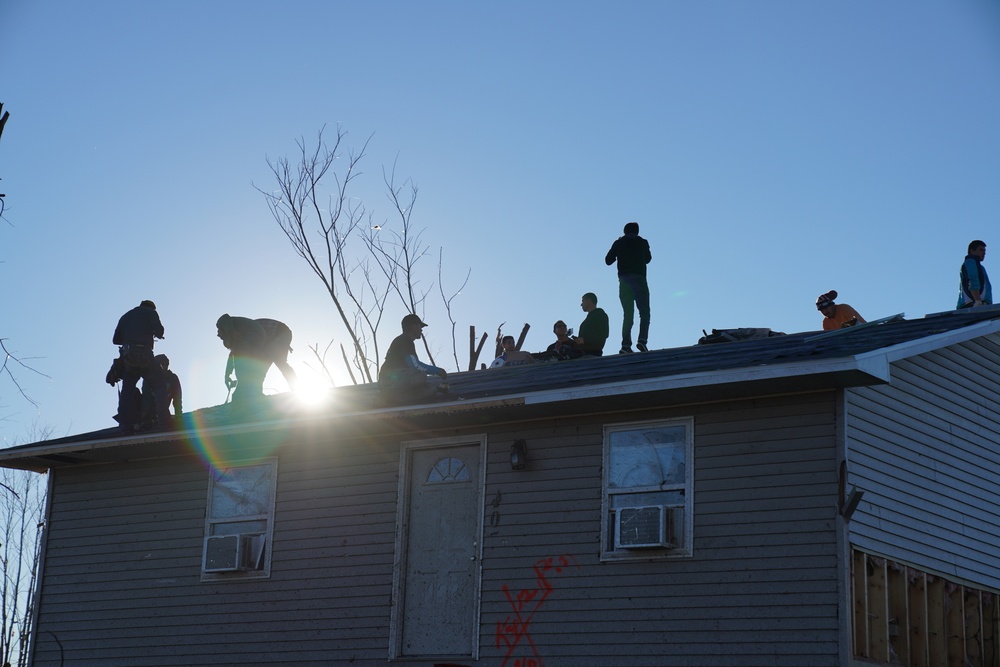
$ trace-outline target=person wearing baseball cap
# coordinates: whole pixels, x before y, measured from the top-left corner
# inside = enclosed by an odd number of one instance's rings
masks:
[[[415,314],[411,313],[403,317],[401,323],[402,333],[393,340],[386,354],[385,360],[380,370],[378,382],[380,391],[387,400],[393,403],[415,401],[429,398],[438,393],[447,393],[447,383],[434,381],[433,376],[438,376],[443,380],[447,380],[447,373],[444,369],[419,361],[414,342],[422,337],[422,329],[427,325]]]

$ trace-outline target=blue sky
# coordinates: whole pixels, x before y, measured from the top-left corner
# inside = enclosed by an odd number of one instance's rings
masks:
[[[789,332],[819,329],[815,297],[834,288],[869,320],[901,312],[913,318],[955,306],[959,263],[973,237],[992,243],[1000,197],[1000,8],[996,1],[524,2],[90,2],[7,0],[0,5],[0,100],[11,115],[0,143],[0,189],[7,205],[0,223],[1,334],[7,346],[50,378],[17,371],[37,409],[0,380],[0,438],[23,442],[33,423],[62,435],[112,426],[117,396],[102,380],[116,351],[110,340],[118,317],[145,297],[156,301],[167,335],[158,345],[182,380],[189,410],[223,403],[225,353],[213,323],[222,313],[284,320],[294,331],[292,365],[308,377],[312,345],[346,340],[323,288],[293,251],[253,186],[272,187],[266,157],[295,156],[297,139],[340,124],[355,149],[372,137],[354,192],[379,221],[390,217],[381,170],[392,165],[420,188],[412,220],[431,247],[424,284],[437,280],[437,249],[443,248],[445,286],[457,286],[471,268],[470,282],[452,304],[462,349],[471,324],[492,336],[502,321],[510,334],[531,323],[526,349],[544,350],[556,318],[580,326],[579,295],[594,290],[616,330],[621,320],[615,273],[602,259],[626,221],[637,220],[651,245],[652,349],[695,344],[704,329],[750,326]],[[440,364],[452,358],[448,320],[433,297],[425,312],[427,338]],[[379,334],[383,350],[397,331],[392,323]],[[284,390],[280,375],[270,375],[268,390]],[[386,317],[396,323],[405,312],[394,304]]]

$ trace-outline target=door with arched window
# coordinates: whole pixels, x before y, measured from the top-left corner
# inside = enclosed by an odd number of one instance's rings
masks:
[[[401,527],[397,549],[396,629],[395,656],[439,656],[474,657],[477,652],[477,608],[479,597],[479,540],[482,514],[481,443],[470,444],[466,442],[452,446],[404,447],[401,469]]]

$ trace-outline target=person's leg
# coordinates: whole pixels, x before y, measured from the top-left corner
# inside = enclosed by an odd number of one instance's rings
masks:
[[[160,367],[154,363],[143,372],[143,395],[151,391],[155,407],[156,420],[160,427],[168,427],[173,423],[169,410],[169,397],[167,393],[167,388],[165,375]]]
[[[233,403],[251,401],[263,395],[263,385],[268,365],[257,359],[247,356],[234,354],[233,359],[237,385],[232,398]]]
[[[636,302],[639,313],[640,321],[637,343],[645,346],[648,341],[648,337],[650,322],[650,295],[646,279],[643,275],[636,282],[635,290]]]
[[[140,375],[138,371],[126,365],[122,377],[122,387],[119,395],[118,416],[119,425],[124,432],[131,433],[139,423],[141,409],[139,392],[137,386]]]
[[[622,350],[631,348],[632,343],[631,332],[634,320],[634,295],[633,290],[626,276],[619,276],[619,296],[623,313],[622,336]]]
[[[290,348],[292,337],[292,333],[287,326],[283,326],[276,335],[270,346],[270,354],[274,364],[282,374],[290,388],[294,390],[297,380],[297,376],[294,370],[287,362],[287,358]]]
[[[416,402],[428,398],[435,393],[436,387],[441,383],[432,381],[439,378],[429,376],[418,369],[410,368],[405,368],[392,371],[379,378],[379,389],[388,402],[392,404],[403,404]]]

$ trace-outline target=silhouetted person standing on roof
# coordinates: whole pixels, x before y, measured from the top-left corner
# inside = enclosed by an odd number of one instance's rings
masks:
[[[629,222],[624,227],[624,234],[615,241],[604,259],[609,266],[617,262],[617,269],[619,280],[619,295],[623,311],[622,345],[619,353],[632,353],[632,328],[634,320],[634,310],[638,308],[640,321],[636,347],[641,352],[647,351],[650,314],[649,292],[646,275],[647,265],[651,260],[651,254],[648,242],[639,235],[639,225],[635,222]]]
[[[122,388],[119,395],[118,420],[123,431],[130,433],[139,429],[141,418],[141,407],[137,384],[139,379],[143,379],[143,391],[152,393],[155,399],[156,413],[159,422],[163,427],[171,423],[161,369],[154,361],[153,348],[155,338],[164,338],[164,329],[154,303],[149,300],[143,300],[140,305],[124,314],[120,319],[113,335],[113,343],[120,346]]]
[[[960,291],[957,308],[975,307],[992,304],[992,288],[986,271],[982,264],[985,258],[986,250],[986,244],[981,240],[973,240],[968,247],[968,253],[963,262],[960,272]]]

